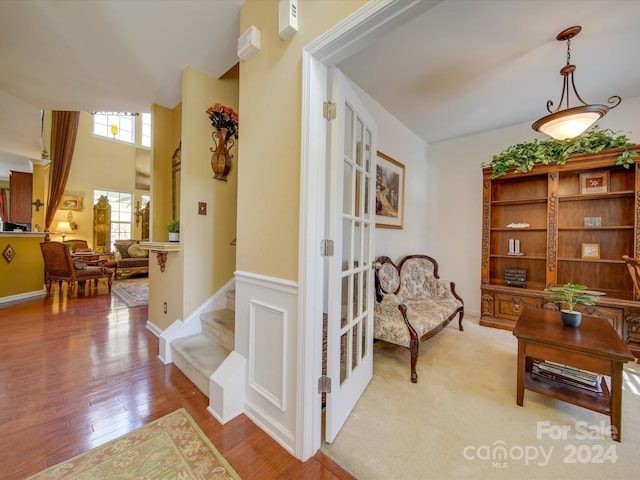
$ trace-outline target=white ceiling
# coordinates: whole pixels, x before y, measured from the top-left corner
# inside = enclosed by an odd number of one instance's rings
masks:
[[[28,159],[39,159],[41,155],[40,133],[41,127],[40,110],[121,111],[148,112],[153,102],[171,108],[180,103],[182,71],[188,64],[217,78],[238,62],[237,41],[239,34],[239,9],[244,0],[199,1],[94,0],[90,1],[64,0],[32,1],[0,0],[0,178],[7,178],[3,165],[19,170],[29,170]]]
[[[637,59],[640,46],[640,1],[516,0],[445,0],[341,64],[343,72],[390,112],[422,138],[430,143],[535,120],[546,114],[546,102],[551,99],[557,107],[562,91],[561,69],[566,63],[566,42],[559,42],[555,37],[561,30],[574,25],[582,25],[582,32],[571,41],[571,63],[577,66],[574,75],[577,91],[586,103],[605,103],[611,95],[620,95],[622,99],[640,96],[640,63]],[[577,100],[573,96],[571,106],[578,106]]]
[[[396,117],[429,143],[515,124],[533,121],[545,114],[546,100],[560,101],[562,82],[559,71],[566,61],[566,44],[555,40],[555,34],[567,27],[580,24],[584,30],[572,41],[572,63],[576,65],[575,82],[579,93],[588,103],[604,103],[613,94],[624,98],[640,97],[640,63],[636,58],[640,42],[640,1],[550,0],[444,0],[414,19],[340,64],[343,71]],[[7,178],[6,169],[29,170],[28,159],[40,159],[40,110],[84,110],[145,111],[154,103],[173,108],[181,99],[181,72],[187,64],[218,78],[238,61],[239,9],[244,0],[191,1],[166,0],[162,2],[101,0],[87,1],[6,1],[0,1],[0,178]],[[299,29],[311,21],[300,7]]]

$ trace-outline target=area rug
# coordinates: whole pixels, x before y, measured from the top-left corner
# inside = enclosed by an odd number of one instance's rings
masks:
[[[112,292],[125,303],[129,307],[143,306],[148,304],[148,278],[131,278],[133,279],[117,280],[112,286]]]
[[[241,479],[205,435],[185,409],[181,408],[128,434],[43,471],[29,478],[33,480],[56,479],[89,479],[93,480],[108,479],[143,479],[147,480],[192,479],[222,480],[224,479]]]

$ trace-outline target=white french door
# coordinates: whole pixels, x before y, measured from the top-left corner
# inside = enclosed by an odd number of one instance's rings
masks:
[[[328,284],[327,374],[331,379],[331,393],[327,395],[326,410],[325,441],[332,442],[371,379],[373,366],[372,354],[373,340],[373,272],[372,267],[373,237],[375,225],[374,203],[375,187],[375,124],[346,78],[337,68],[332,68],[329,73],[331,99],[336,105],[336,118],[330,122],[330,155],[328,237],[334,241],[334,254],[328,260],[327,278]]]

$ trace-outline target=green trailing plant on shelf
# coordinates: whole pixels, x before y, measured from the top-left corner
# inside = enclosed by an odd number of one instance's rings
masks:
[[[608,149],[626,147],[633,145],[626,135],[617,133],[609,129],[601,129],[597,126],[575,138],[562,141],[554,139],[543,140],[535,139],[533,141],[512,145],[498,155],[494,155],[490,164],[483,163],[482,167],[492,167],[492,178],[497,178],[504,175],[511,169],[517,172],[527,173],[537,164],[547,165],[553,163],[563,165],[569,156],[576,154],[597,153]],[[616,165],[621,165],[628,169],[634,162],[633,158],[638,156],[637,152],[630,151],[626,149],[616,158]]]
[[[180,231],[180,222],[176,220],[172,220],[170,221],[169,221],[167,226],[169,234],[170,233],[179,233]]]

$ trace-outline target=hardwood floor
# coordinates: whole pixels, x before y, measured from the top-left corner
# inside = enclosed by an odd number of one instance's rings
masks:
[[[0,309],[0,479],[21,479],[111,440],[182,407],[186,409],[242,479],[354,479],[321,453],[304,463],[295,459],[244,415],[221,426],[206,410],[209,401],[174,365],[164,365],[158,358],[158,339],[146,329],[147,307],[129,308],[116,297],[109,294],[102,281],[97,289],[87,285],[85,295],[73,298],[58,294],[58,285],[53,286],[51,298]]]

